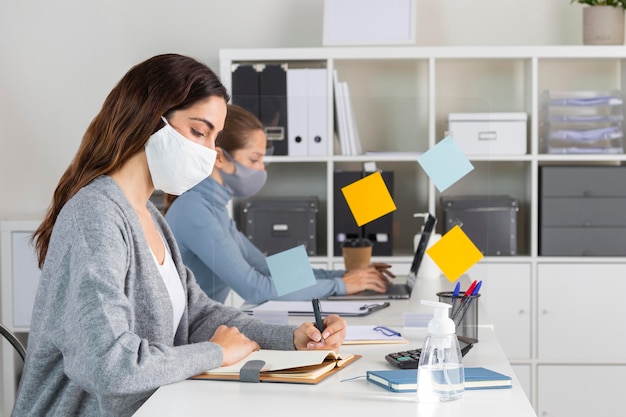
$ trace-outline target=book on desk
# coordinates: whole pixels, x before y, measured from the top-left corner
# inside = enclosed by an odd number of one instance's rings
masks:
[[[390,391],[397,392],[415,392],[417,389],[417,369],[404,369],[400,370],[383,370],[367,371],[366,375],[367,380]],[[483,367],[468,367],[464,369],[465,379],[465,390],[491,389],[512,388],[512,378],[508,376]]]
[[[360,355],[350,354],[339,354],[333,351],[325,350],[289,351],[267,350],[262,349],[252,353],[237,363],[209,370],[191,378],[205,380],[226,380],[246,382],[280,382],[310,384],[316,384],[331,375],[337,372],[361,357]]]

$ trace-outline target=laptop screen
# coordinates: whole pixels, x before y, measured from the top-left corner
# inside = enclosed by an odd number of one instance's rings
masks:
[[[417,273],[422,261],[426,251],[430,237],[434,230],[437,221],[435,217],[431,214],[429,214],[424,226],[420,239],[416,248],[409,275],[407,280],[407,284],[412,288],[414,284],[417,277]]]

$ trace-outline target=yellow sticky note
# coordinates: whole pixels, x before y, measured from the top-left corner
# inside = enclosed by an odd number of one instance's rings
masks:
[[[391,212],[396,210],[395,204],[388,190],[380,172],[377,171],[349,185],[342,188],[341,190],[354,217],[358,226],[361,226],[370,222]]]
[[[450,230],[426,252],[441,270],[450,282],[453,282],[466,272],[473,265],[483,258],[483,254],[479,250],[459,226],[457,225]]]

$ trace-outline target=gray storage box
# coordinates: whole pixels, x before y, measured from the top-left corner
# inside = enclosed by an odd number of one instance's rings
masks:
[[[626,166],[546,166],[541,168],[540,233],[540,255],[547,256],[626,256]]]
[[[464,196],[462,197],[443,197],[442,201],[445,217],[445,232],[449,231],[453,227],[460,223],[463,231],[485,256],[504,256],[517,254],[517,213],[519,209],[517,200],[506,196],[489,196],[485,197],[475,196]]]
[[[318,201],[316,197],[295,197],[293,198],[253,199],[242,204],[240,216],[240,226],[244,234],[263,252],[268,256],[300,245],[304,245],[309,256],[317,255],[316,242],[316,229],[318,206]]]

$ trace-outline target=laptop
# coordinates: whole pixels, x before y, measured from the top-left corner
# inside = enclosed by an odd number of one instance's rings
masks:
[[[415,251],[410,271],[407,278],[406,283],[391,285],[386,293],[379,293],[372,290],[368,290],[349,295],[333,295],[328,297],[329,300],[369,299],[367,300],[386,299],[409,299],[413,291],[417,278],[418,271],[424,257],[430,237],[434,230],[437,219],[431,214],[429,214],[424,226],[421,236]]]

